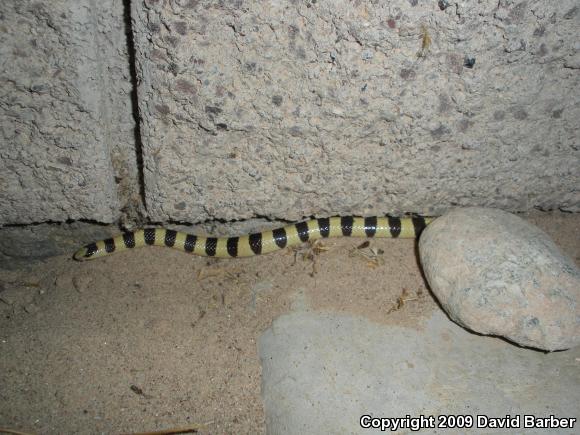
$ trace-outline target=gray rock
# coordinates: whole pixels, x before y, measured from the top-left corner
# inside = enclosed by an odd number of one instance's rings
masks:
[[[568,352],[546,354],[516,347],[497,339],[475,336],[449,321],[441,311],[437,310],[420,327],[414,328],[373,323],[363,318],[330,313],[294,312],[278,318],[260,338],[258,345],[262,367],[262,391],[268,434],[380,434],[379,430],[362,429],[359,424],[361,416],[398,417],[440,414],[486,415],[496,417],[510,415],[534,414],[538,416],[578,417],[577,403],[580,398],[580,380],[574,359],[580,355],[580,347]],[[453,435],[471,433],[500,434],[513,433],[504,429],[473,429],[425,429],[418,433]],[[526,429],[525,434],[543,434],[547,429]],[[550,434],[571,434],[570,429],[553,429]],[[410,434],[415,432],[404,428],[395,432]],[[384,433],[393,433],[390,426]]]
[[[460,324],[478,333],[502,336],[521,345],[550,351],[569,348],[580,344],[580,271],[571,259],[562,254],[553,242],[543,231],[518,217],[503,211],[483,208],[468,208],[453,211],[435,220],[424,232],[420,241],[420,256],[427,279],[433,291],[451,318]]]

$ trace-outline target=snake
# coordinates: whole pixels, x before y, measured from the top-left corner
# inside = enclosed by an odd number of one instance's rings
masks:
[[[418,238],[425,227],[431,222],[433,218],[417,216],[405,217],[369,217],[335,216],[327,218],[316,218],[274,229],[235,237],[204,237],[164,228],[147,228],[129,232],[86,245],[73,254],[76,260],[83,261],[107,256],[119,252],[146,246],[164,246],[200,256],[224,258],[249,257],[268,253],[305,243],[325,238],[338,237],[395,238]]]

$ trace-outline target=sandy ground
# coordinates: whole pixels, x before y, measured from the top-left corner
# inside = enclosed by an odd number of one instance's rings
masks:
[[[147,248],[81,264],[65,257],[52,258],[27,269],[0,272],[0,426],[32,433],[118,433],[152,431],[201,424],[200,433],[263,433],[264,416],[260,392],[260,367],[256,346],[257,339],[276,317],[300,303],[313,310],[338,312],[363,316],[374,322],[422,328],[425,317],[439,308],[427,288],[419,267],[414,240],[372,240],[369,248],[356,249],[364,239],[335,239],[324,241],[323,246],[306,246],[297,252],[291,249],[260,257],[231,260],[206,259],[163,248]],[[534,213],[526,217],[549,233],[558,245],[580,265],[580,215],[557,213]]]

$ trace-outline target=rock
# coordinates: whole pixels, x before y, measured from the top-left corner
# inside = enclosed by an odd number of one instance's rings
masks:
[[[478,333],[502,336],[520,345],[549,351],[566,349],[580,344],[580,271],[573,261],[560,252],[554,243],[543,231],[514,215],[500,210],[481,208],[468,208],[453,211],[435,220],[423,233],[419,245],[421,261],[431,289],[451,318],[458,323]]]
[[[441,311],[434,311],[420,321],[421,327],[406,327],[395,325],[381,325],[364,318],[329,312],[295,311],[277,318],[259,338],[258,348],[262,370],[262,392],[267,434],[301,435],[306,434],[415,434],[408,428],[395,431],[389,426],[385,432],[363,430],[359,424],[361,416],[417,416],[443,409],[449,414],[476,414],[494,416],[505,415],[508,408],[512,415],[530,414],[535,409],[538,414],[577,417],[580,397],[580,380],[574,359],[580,356],[580,348],[562,353],[543,354],[512,346],[503,341],[471,334],[448,320]],[[443,431],[425,429],[419,433],[460,434],[480,432],[469,429]],[[546,435],[546,428],[527,428],[525,434]],[[483,433],[510,433],[509,429],[496,431],[482,429]],[[574,432],[555,429],[549,433],[568,434]]]
[[[31,314],[35,314],[40,311],[40,307],[36,304],[33,302],[30,303],[22,307],[26,313]]]

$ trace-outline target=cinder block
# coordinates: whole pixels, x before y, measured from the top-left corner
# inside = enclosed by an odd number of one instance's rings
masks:
[[[139,82],[139,106],[142,123],[145,186],[148,210],[153,221],[199,222],[216,219],[231,220],[259,217],[296,220],[305,216],[341,213],[372,214],[411,212],[436,215],[453,206],[486,206],[518,211],[535,208],[580,211],[579,101],[580,77],[575,62],[580,11],[574,1],[510,2],[484,1],[473,3],[399,0],[390,2],[352,1],[261,2],[256,0],[223,2],[189,0],[175,1],[144,0],[132,2]]]
[[[47,2],[23,0],[0,2],[0,208],[0,225],[84,219],[102,222],[111,222],[119,218],[121,208],[127,207],[138,190],[138,181],[134,139],[134,124],[131,106],[131,87],[123,2],[112,0],[97,2],[86,0],[60,0]]]

